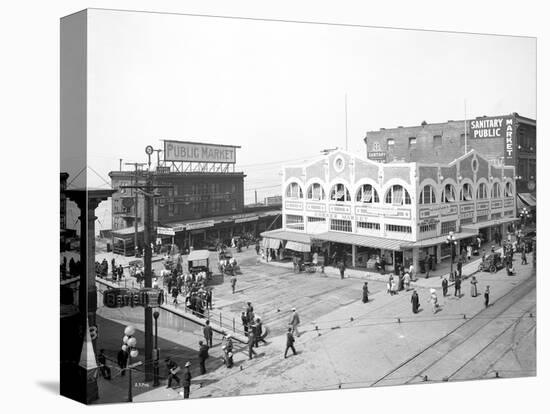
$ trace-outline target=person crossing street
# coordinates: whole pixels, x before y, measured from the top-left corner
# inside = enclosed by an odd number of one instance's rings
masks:
[[[292,313],[289,324],[291,328],[291,331],[294,336],[295,333],[298,338],[300,334],[298,330],[298,326],[300,323],[300,319],[298,313],[296,312],[296,308],[292,308]]]
[[[294,346],[295,339],[292,333],[292,328],[289,327],[287,333],[287,337],[286,346],[284,354],[284,357],[286,360],[288,351],[290,348],[295,356],[297,353]]]

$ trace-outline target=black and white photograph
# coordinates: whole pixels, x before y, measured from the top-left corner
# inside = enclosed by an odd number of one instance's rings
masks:
[[[57,19],[49,23],[58,33],[47,40],[55,50],[57,84],[48,86],[58,104],[57,128],[48,153],[34,155],[49,165],[50,200],[34,198],[34,217],[12,221],[34,227],[18,244],[22,259],[13,261],[49,274],[51,309],[40,311],[41,299],[29,301],[35,312],[55,315],[55,347],[39,357],[43,336],[40,318],[22,325],[33,337],[32,355],[57,368],[58,381],[42,379],[35,386],[76,404],[171,409],[215,410],[230,402],[235,409],[275,412],[278,399],[302,393],[303,405],[278,410],[325,412],[321,400],[345,403],[351,394],[357,411],[391,410],[394,400],[413,410],[446,410],[445,404],[476,411],[477,399],[505,400],[512,397],[510,385],[499,395],[497,384],[536,384],[541,377],[544,348],[540,330],[544,245],[538,233],[545,220],[540,203],[544,186],[543,132],[538,131],[541,68],[538,32],[515,31],[512,23],[498,32],[480,27],[377,22],[364,6],[364,18],[326,19],[319,13],[231,13],[229,5],[195,7],[129,6],[128,2],[91,1],[57,8]],[[54,207],[46,219],[60,228],[47,242],[31,234],[42,233],[40,207]],[[387,403],[370,407],[370,396],[382,392]],[[55,267],[41,261],[58,245]],[[26,141],[5,141],[12,151]],[[40,287],[31,283],[27,288],[40,296]]]

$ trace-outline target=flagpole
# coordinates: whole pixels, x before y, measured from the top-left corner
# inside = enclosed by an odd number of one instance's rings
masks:
[[[347,111],[347,92],[345,95],[345,133],[346,144],[345,146],[347,152],[348,150],[348,130]]]
[[[466,108],[466,99],[464,99],[464,128],[465,146],[465,155],[468,151],[467,150],[467,131]]]

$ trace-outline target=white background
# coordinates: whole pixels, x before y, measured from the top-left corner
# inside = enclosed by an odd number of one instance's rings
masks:
[[[538,36],[538,104],[537,108],[539,187],[538,201],[539,229],[544,223],[543,167],[548,114],[547,96],[548,47],[550,36],[544,2],[530,1],[458,1],[454,2],[418,1],[355,2],[347,1],[167,1],[93,1],[63,0],[47,2],[13,0],[4,6],[0,15],[1,48],[0,91],[1,112],[0,137],[3,146],[2,237],[2,279],[4,283],[1,330],[1,404],[4,410],[75,412],[85,408],[57,395],[58,367],[58,270],[59,74],[59,18],[87,7],[146,10],[356,24],[378,26]],[[347,410],[361,412],[387,411],[474,412],[496,412],[545,411],[548,377],[548,336],[545,327],[548,304],[544,300],[538,300],[538,378],[325,392],[158,403],[102,406],[107,413],[131,408],[134,412],[183,409],[232,412],[252,411],[288,413],[299,411],[332,412]],[[539,299],[545,288],[544,270],[539,266]],[[544,259],[545,244],[539,231],[539,264]]]

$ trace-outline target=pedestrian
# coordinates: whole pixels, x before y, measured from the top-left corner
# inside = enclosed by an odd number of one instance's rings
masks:
[[[117,273],[116,268],[116,264],[114,256],[111,261],[111,269],[113,276],[113,278],[116,278]]]
[[[462,258],[459,258],[457,264],[458,277],[461,278],[462,274],[462,268],[463,262]]]
[[[178,300],[177,300],[179,293],[179,289],[175,286],[174,286],[171,293],[173,298],[173,304],[177,306],[178,304]]]
[[[126,371],[129,354],[128,351],[127,351],[120,349],[117,355],[117,363],[119,367],[121,370],[121,376],[124,376]]]
[[[110,380],[111,378],[111,371],[109,367],[107,366],[106,361],[106,357],[104,353],[104,349],[101,349],[99,354],[97,358],[100,371],[102,375],[106,380]]]
[[[235,292],[236,285],[237,279],[235,275],[233,274],[231,277],[230,281],[232,290],[232,294],[236,293]]]
[[[390,273],[387,284],[387,293],[391,295],[392,293],[391,289],[393,280],[393,274]]]
[[[339,265],[340,276],[342,280],[343,278],[344,280],[344,273],[346,269],[345,265],[344,260],[342,260]]]
[[[300,319],[298,313],[296,312],[296,308],[293,307],[291,317],[289,322],[290,328],[291,326],[291,331],[294,336],[295,333],[298,338],[300,334],[298,330],[298,326],[300,323]]]
[[[413,292],[411,298],[412,307],[412,311],[414,314],[418,313],[419,307],[419,298],[418,294],[416,290],[413,290]]]
[[[527,261],[526,252],[524,247],[521,252],[521,263],[522,265],[526,265],[528,264]]]
[[[198,352],[200,371],[201,375],[206,373],[206,369],[205,364],[206,360],[209,356],[208,352],[209,348],[210,347],[202,342],[204,341],[199,341],[199,352]]]
[[[442,291],[443,297],[445,297],[447,296],[448,288],[448,281],[446,277],[444,276],[443,275],[442,284]]]
[[[403,279],[404,287],[407,292],[410,290],[411,277],[410,276],[408,272],[404,275]]]
[[[258,239],[255,244],[255,247],[256,255],[259,255],[260,250],[260,246],[259,241]]]
[[[254,310],[252,305],[251,302],[247,302],[246,315],[247,319],[249,324],[253,322],[254,320]]]
[[[398,291],[402,291],[404,288],[404,274],[400,274],[399,276],[398,283]]]
[[[454,289],[455,287],[454,296],[462,297],[461,296],[461,280],[460,276],[457,275],[456,279],[455,277],[455,282]]]
[[[165,359],[166,366],[168,371],[168,380],[166,389],[167,388],[171,388],[172,384],[172,381],[175,380],[179,387],[180,381],[180,380],[177,374],[180,370],[180,367],[173,361],[169,357]]]
[[[368,298],[368,294],[370,293],[368,289],[368,282],[365,282],[363,286],[363,294],[362,299],[363,303],[367,303],[369,299]]]
[[[241,315],[241,319],[243,327],[243,329],[246,336],[248,333],[248,319],[244,311],[242,311]]]
[[[413,264],[411,262],[411,265],[409,267],[408,272],[412,280],[415,280],[415,275],[414,271],[415,271]],[[404,272],[403,273],[404,275]]]
[[[484,293],[485,305],[485,307],[488,307],[489,305],[489,300],[490,288],[488,284]]]
[[[210,320],[207,320],[203,329],[203,333],[206,343],[209,347],[212,347],[213,333],[212,327],[210,325]]]
[[[471,288],[471,297],[477,297],[478,294],[477,285],[478,282],[475,276],[472,276],[472,279],[470,280]]]
[[[473,245],[469,244],[467,246],[467,260],[469,261],[471,260],[472,252],[472,246]]]
[[[435,289],[431,288],[430,291],[430,297],[428,301],[429,302],[430,302],[432,307],[432,311],[434,314],[437,313],[438,309],[438,302],[436,293]]]
[[[206,290],[206,308],[212,310],[212,289],[210,288]]]
[[[253,348],[254,348],[255,342],[255,334],[253,329],[251,329],[248,334],[248,348],[249,360],[252,360],[253,356],[257,356],[257,355]]]
[[[427,254],[426,265],[426,274],[425,278],[429,278],[430,270],[431,272],[433,261],[433,259],[431,255]]]
[[[391,284],[391,295],[394,295],[398,293],[398,280],[400,279],[393,278]]]
[[[192,376],[191,377],[190,367],[190,363],[188,360],[185,365],[185,370],[183,376],[183,383],[184,395],[184,399],[188,399],[190,394],[190,388]]]
[[[294,347],[294,345],[295,339],[292,333],[292,329],[288,328],[287,334],[286,349],[285,347],[284,357],[286,360],[287,356],[288,350],[291,349],[294,355],[298,355]]]
[[[261,340],[264,344],[268,344],[267,343],[262,335],[263,325],[260,317],[257,317],[256,320],[256,348]]]

